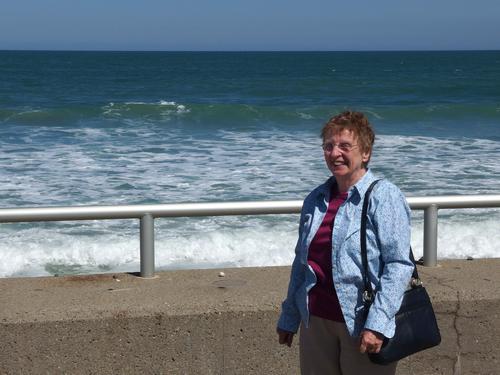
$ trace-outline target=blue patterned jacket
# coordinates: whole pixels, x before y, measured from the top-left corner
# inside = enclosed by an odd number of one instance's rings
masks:
[[[371,193],[367,225],[367,246],[369,277],[376,295],[365,322],[365,316],[362,295],[364,289],[360,248],[360,230],[362,206],[365,192],[376,178],[369,169],[360,180],[349,189],[347,200],[341,205],[335,217],[332,241],[332,273],[335,288],[349,333],[353,336],[358,336],[364,327],[380,333],[389,338],[394,335],[395,327],[394,317],[400,306],[403,294],[409,284],[413,268],[413,264],[409,258],[410,240],[410,210],[403,194],[395,185],[386,180],[380,180]],[[316,277],[312,269],[307,263],[308,249],[325,216],[328,205],[331,185],[336,183],[335,178],[331,178],[311,192],[304,201],[299,224],[299,236],[296,247],[287,296],[282,305],[282,312],[277,326],[285,331],[296,332],[301,321],[307,326],[309,321],[308,302],[308,293],[316,282]]]

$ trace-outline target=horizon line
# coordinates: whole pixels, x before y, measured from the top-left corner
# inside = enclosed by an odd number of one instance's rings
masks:
[[[146,49],[142,50],[138,49],[0,49],[0,52],[136,52],[183,53],[320,53],[343,52],[499,52],[500,49],[377,49],[367,49],[351,50],[347,49],[343,50],[294,50],[290,49],[276,50],[260,50],[256,49],[242,50],[199,50],[195,49],[191,50],[178,50]]]

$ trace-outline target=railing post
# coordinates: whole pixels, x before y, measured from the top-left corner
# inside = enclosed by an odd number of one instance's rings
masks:
[[[154,257],[154,217],[150,214],[146,214],[140,218],[140,276],[144,278],[150,278],[154,277],[155,266]]]
[[[437,242],[438,220],[438,208],[436,204],[432,204],[424,209],[424,249],[423,253],[424,261],[423,260],[424,266],[430,266],[432,267],[437,265]]]

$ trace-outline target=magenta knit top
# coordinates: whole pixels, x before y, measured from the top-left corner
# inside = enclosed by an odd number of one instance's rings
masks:
[[[309,247],[308,256],[308,263],[314,271],[318,281],[309,293],[309,310],[310,314],[326,319],[338,322],[344,322],[343,316],[333,283],[332,272],[332,236],[334,220],[339,207],[347,199],[348,193],[339,193],[335,184],[332,188],[328,209],[321,225],[311,243]]]

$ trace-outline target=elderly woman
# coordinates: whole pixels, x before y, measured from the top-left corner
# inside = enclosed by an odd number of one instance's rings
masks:
[[[300,325],[299,343],[301,374],[395,374],[396,362],[386,366],[373,364],[366,353],[378,353],[385,338],[391,338],[395,331],[395,314],[399,310],[404,292],[409,283],[414,265],[409,257],[410,241],[410,211],[405,198],[399,189],[387,180],[380,180],[371,194],[366,229],[369,279],[376,294],[369,311],[365,311],[362,295],[364,290],[362,259],[360,249],[360,229],[363,200],[369,185],[377,179],[368,168],[375,136],[369,121],[362,113],[347,111],[332,118],[326,123],[321,132],[325,162],[333,176],[312,191],[305,199],[300,217],[299,236],[295,251],[287,297],[283,304],[277,328],[280,344],[290,345]]]

